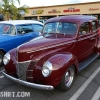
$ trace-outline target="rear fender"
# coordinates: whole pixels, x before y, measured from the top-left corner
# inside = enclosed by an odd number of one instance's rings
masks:
[[[99,35],[97,46],[96,52],[100,54],[100,37]]]

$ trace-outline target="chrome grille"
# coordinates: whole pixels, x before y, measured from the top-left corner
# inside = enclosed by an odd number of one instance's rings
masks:
[[[36,63],[36,61],[32,61],[30,65],[27,69],[26,75],[27,77],[26,78],[28,82],[33,82],[33,70],[34,66]]]
[[[18,63],[20,62],[18,62],[16,67],[17,71],[17,76],[18,74],[19,79],[24,80],[26,80],[26,71],[31,61],[30,60],[28,61]]]

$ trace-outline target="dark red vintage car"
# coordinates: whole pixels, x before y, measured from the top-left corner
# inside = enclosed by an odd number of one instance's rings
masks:
[[[6,54],[5,55],[3,61],[5,65],[4,67],[6,71],[2,71],[3,75],[12,80],[20,84],[34,88],[42,89],[47,90],[51,90],[57,87],[62,90],[68,90],[72,85],[76,76],[77,76],[78,72],[85,68],[86,67],[97,58],[99,57],[100,51],[100,44],[98,32],[98,19],[92,16],[76,15],[72,15],[70,16],[65,16],[57,17],[50,19],[46,22],[42,31],[43,36],[39,37],[17,47]]]

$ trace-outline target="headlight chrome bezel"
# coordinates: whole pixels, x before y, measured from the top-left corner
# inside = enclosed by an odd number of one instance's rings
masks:
[[[52,63],[48,61],[46,61],[43,65],[42,70],[42,74],[44,77],[48,77],[51,73],[53,68],[52,65]]]
[[[10,53],[6,53],[4,56],[3,61],[4,65],[7,65],[9,63],[10,59]]]

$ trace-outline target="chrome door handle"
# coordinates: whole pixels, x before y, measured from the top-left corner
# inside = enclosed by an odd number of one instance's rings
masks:
[[[68,43],[68,45],[71,45],[71,43]]]
[[[94,40],[96,38],[90,38],[90,40]]]

